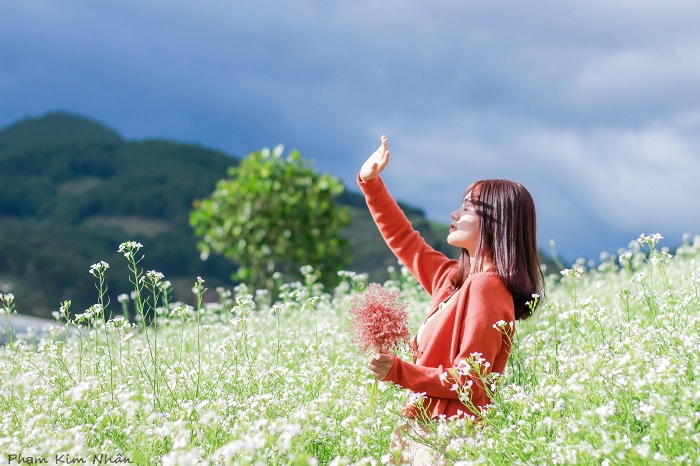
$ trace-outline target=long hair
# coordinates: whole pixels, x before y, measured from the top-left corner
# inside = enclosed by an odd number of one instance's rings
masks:
[[[460,257],[458,271],[450,278],[453,288],[460,288],[469,275],[472,259],[476,270],[481,270],[484,258],[490,258],[494,268],[513,297],[516,319],[525,319],[531,316],[531,309],[525,302],[540,302],[531,295],[542,293],[543,275],[539,265],[536,236],[536,214],[534,202],[529,192],[519,183],[507,180],[493,179],[474,182],[464,194],[471,192],[471,197],[481,221],[481,229],[473,259],[464,247]]]

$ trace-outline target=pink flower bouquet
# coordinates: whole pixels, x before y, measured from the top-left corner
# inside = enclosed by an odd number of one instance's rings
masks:
[[[383,288],[378,284],[372,282],[363,293],[355,295],[349,312],[354,318],[351,322],[355,337],[352,342],[357,344],[362,352],[396,352],[401,346],[410,343],[410,334],[407,327],[407,303],[401,301],[398,290],[389,291]]]

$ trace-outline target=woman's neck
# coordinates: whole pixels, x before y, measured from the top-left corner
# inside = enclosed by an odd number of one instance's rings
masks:
[[[472,260],[470,264],[470,275],[476,273],[484,272],[489,270],[494,266],[490,258],[484,258],[480,261],[476,261]],[[476,263],[481,262],[478,264]]]

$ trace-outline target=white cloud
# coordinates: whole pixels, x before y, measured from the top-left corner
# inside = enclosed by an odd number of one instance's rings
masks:
[[[627,99],[634,98],[653,99],[655,94],[663,98],[671,96],[687,96],[688,92],[697,93],[700,89],[700,49],[697,48],[697,39],[694,43],[678,44],[663,44],[657,48],[645,48],[614,50],[585,64],[574,85],[573,91],[579,100]]]
[[[432,218],[446,222],[465,189],[472,182],[484,178],[509,178],[522,182],[532,193],[537,203],[542,247],[552,238],[563,245],[566,253],[578,249],[578,254],[594,258],[603,248],[613,252],[642,232],[661,232],[673,243],[686,231],[700,231],[700,212],[695,201],[700,193],[697,181],[700,177],[700,113],[680,114],[669,121],[653,122],[638,128],[564,128],[541,122],[524,122],[506,119],[481,121],[476,114],[440,120],[422,128],[412,127],[406,132],[389,133],[392,160],[384,176],[394,196],[425,208]],[[498,139],[491,133],[483,128],[498,128]],[[574,246],[586,242],[588,247]]]
[[[653,225],[677,230],[689,225],[700,226],[700,211],[689,200],[697,198],[700,193],[697,182],[700,177],[700,161],[697,156],[699,147],[697,137],[667,123],[654,123],[639,129],[596,129],[577,131],[559,131],[552,127],[535,133],[521,134],[516,143],[522,148],[543,154],[544,162],[557,176],[566,180],[580,192],[580,198],[590,200],[597,216],[611,226],[621,224],[628,228],[639,229]]]

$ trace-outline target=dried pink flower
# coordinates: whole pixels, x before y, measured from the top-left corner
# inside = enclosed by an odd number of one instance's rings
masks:
[[[352,329],[356,335],[353,342],[357,344],[362,352],[368,353],[370,351],[377,353],[383,351],[396,351],[404,344],[408,344],[410,340],[410,334],[407,327],[407,303],[401,301],[398,290],[389,291],[372,282],[363,293],[355,295],[349,312],[355,317],[352,321]]]

